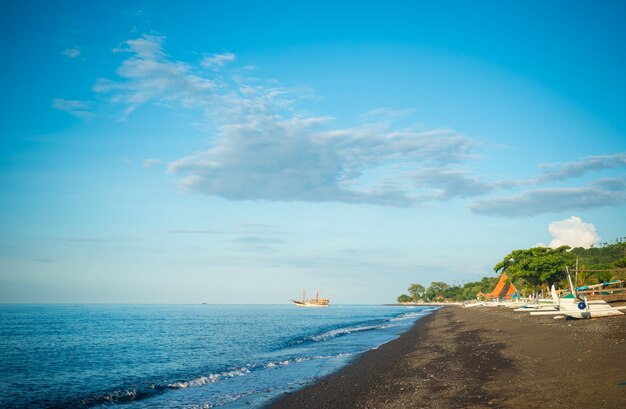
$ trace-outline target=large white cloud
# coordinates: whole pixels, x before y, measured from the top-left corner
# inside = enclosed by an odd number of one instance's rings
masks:
[[[181,186],[196,192],[238,200],[250,199],[355,202],[409,206],[424,200],[408,188],[414,172],[424,166],[440,166],[465,160],[471,157],[477,144],[470,138],[449,129],[426,130],[415,127],[396,127],[388,114],[383,120],[368,115],[353,127],[342,128],[332,127],[334,118],[320,117],[297,109],[297,101],[307,97],[302,92],[277,86],[276,82],[246,77],[238,70],[220,71],[236,60],[236,55],[228,53],[205,57],[195,65],[174,60],[163,49],[164,37],[145,35],[140,38],[127,41],[125,47],[116,51],[130,54],[117,70],[118,80],[100,79],[94,88],[95,92],[111,95],[111,100],[124,106],[126,116],[145,102],[202,110],[206,128],[213,134],[208,149],[171,161],[168,167],[168,173],[181,175]]]
[[[588,248],[597,244],[600,239],[593,224],[583,222],[581,218],[574,216],[567,219],[550,223],[548,229],[553,238],[549,245],[553,249],[565,245],[569,246],[573,248],[579,247]]]
[[[419,202],[419,198],[411,195],[392,180],[376,183],[364,176],[366,171],[382,164],[404,162],[417,166],[439,160],[452,161],[462,157],[471,147],[471,140],[448,130],[424,132],[405,130],[401,132],[366,127],[329,131],[323,127],[326,120],[322,118],[300,118],[294,117],[286,120],[259,118],[247,124],[227,125],[221,126],[212,147],[208,150],[179,159],[170,163],[168,169],[170,173],[184,173],[188,176],[182,181],[185,187],[199,192],[221,196],[231,199],[248,199],[357,202],[396,205],[409,205]]]
[[[126,116],[145,103],[182,109],[195,109],[201,117],[195,124],[210,133],[209,144],[200,151],[169,161],[168,172],[179,177],[180,184],[188,190],[235,200],[281,200],[358,202],[400,206],[406,206],[456,198],[487,196],[499,190],[513,190],[508,196],[481,198],[468,205],[472,212],[494,216],[532,216],[540,213],[580,210],[607,205],[620,205],[626,198],[625,178],[617,178],[591,181],[585,186],[555,187],[542,185],[585,175],[593,171],[614,170],[626,166],[626,154],[589,156],[577,161],[540,165],[538,176],[511,180],[486,180],[472,171],[478,145],[475,140],[451,129],[397,126],[398,117],[405,123],[412,110],[375,109],[360,117],[349,127],[337,128],[334,118],[317,116],[301,108],[301,101],[308,98],[307,92],[282,87],[275,81],[252,78],[249,69],[237,67],[238,57],[231,53],[204,54],[195,62],[175,60],[164,51],[165,36],[144,35],[113,51],[129,55],[116,70],[117,79],[98,79],[93,89],[98,94],[107,95],[109,101],[121,105]],[[83,101],[56,99],[53,104],[58,109],[83,117],[91,116],[91,104]]]

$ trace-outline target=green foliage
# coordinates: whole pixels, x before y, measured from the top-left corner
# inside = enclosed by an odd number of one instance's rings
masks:
[[[568,251],[570,246],[562,246],[555,249],[543,247],[537,247],[525,250],[515,250],[508,255],[499,263],[494,267],[494,271],[506,273],[511,280],[521,279],[532,288],[537,289],[541,288],[545,284],[550,285],[558,282],[566,276],[565,267],[573,265],[576,259],[575,255]]]
[[[575,255],[579,260],[579,267],[582,269],[605,269],[622,268],[626,267],[626,238],[622,238],[611,244],[606,243],[601,247],[593,247],[588,249],[580,248],[575,248],[570,252]]]
[[[451,287],[444,282],[432,282],[430,286],[426,290],[424,294],[424,298],[428,300],[435,300],[438,296],[445,297],[445,292]]]
[[[520,292],[527,294],[538,289],[544,285],[557,284],[561,287],[566,287],[565,270],[566,265],[573,269],[578,258],[580,270],[577,285],[588,285],[616,279],[626,279],[626,271],[616,269],[626,269],[626,236],[618,239],[612,244],[604,243],[599,247],[593,247],[589,249],[575,248],[568,252],[569,247],[563,246],[556,249],[538,247],[525,250],[514,250],[493,268],[497,272],[505,272],[509,278]],[[406,302],[420,300],[432,301],[442,298],[457,301],[473,300],[479,292],[487,294],[492,291],[498,281],[499,277],[484,277],[479,281],[466,283],[461,286],[456,285],[451,286],[444,282],[433,282],[426,290],[421,284],[413,284],[408,288],[409,295],[403,294],[398,297],[398,302]],[[591,272],[583,270],[612,270],[604,272]]]
[[[411,284],[409,288],[408,289],[409,294],[412,296],[412,301],[417,301],[422,298],[425,291],[425,287],[420,284]]]
[[[409,289],[413,288],[420,295],[418,299],[422,299],[426,301],[434,301],[439,297],[456,301],[461,301],[472,300],[476,298],[476,294],[480,292],[487,293],[493,289],[498,281],[498,277],[484,277],[479,281],[466,283],[462,286],[455,285],[451,286],[444,282],[432,282],[428,289],[424,289],[424,287],[418,284],[411,285]],[[408,295],[403,294],[398,297],[398,302],[403,302],[418,301]]]
[[[499,277],[483,277],[480,281],[465,283],[461,289],[456,299],[460,301],[463,300],[473,300],[479,292],[486,294],[492,291],[498,281]]]

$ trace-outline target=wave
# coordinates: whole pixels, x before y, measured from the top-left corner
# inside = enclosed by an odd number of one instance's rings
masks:
[[[369,331],[393,327],[395,326],[394,322],[418,318],[434,310],[435,309],[430,309],[426,310],[421,310],[417,312],[411,312],[403,313],[397,316],[381,320],[370,321],[366,322],[354,323],[352,325],[331,329],[315,335],[305,337],[288,343],[288,346],[310,342],[321,342],[330,340],[337,337],[360,332]]]
[[[182,389],[195,387],[199,387],[242,376],[245,376],[257,370],[277,368],[284,366],[316,359],[329,359],[335,357],[349,356],[353,354],[344,353],[333,356],[324,356],[320,355],[308,357],[299,357],[283,360],[271,361],[261,364],[250,364],[244,367],[224,371],[216,373],[212,373],[188,380],[177,381],[168,383],[165,385],[151,385],[141,388],[131,388],[124,390],[118,390],[109,392],[82,400],[81,404],[87,407],[102,404],[128,403],[146,398],[166,392],[169,389]]]
[[[261,366],[268,369],[272,368],[276,368],[281,366],[285,366],[297,363],[308,361],[315,359],[328,359],[338,357],[350,356],[354,354],[351,353],[342,353],[335,355],[331,355],[325,356],[321,355],[309,357],[305,357],[289,359],[280,361],[271,361]]]
[[[303,340],[309,340],[315,342],[320,342],[325,341],[341,336],[359,332],[370,331],[389,327],[392,325],[386,324],[382,325],[357,326],[351,327],[339,328],[328,331],[317,335],[307,337]]]
[[[82,400],[80,406],[87,407],[112,404],[124,404],[144,399],[167,392],[168,390],[200,387],[248,375],[259,370],[272,370],[286,366],[316,359],[329,359],[337,357],[354,355],[351,353],[341,353],[337,355],[328,355],[302,356],[256,363],[199,376],[185,380],[178,380],[138,387],[134,386],[123,389],[108,392]],[[403,325],[400,321],[415,319],[427,314],[433,310],[422,310],[413,312],[408,312],[384,319],[356,322],[336,328],[327,329],[317,334],[303,337],[287,343],[278,349],[288,348],[295,345],[323,342],[351,334],[389,328]],[[232,399],[236,400],[239,396]]]
[[[251,370],[252,365],[249,367],[241,367],[243,368],[223,372],[215,374],[210,374],[206,376],[202,376],[188,381],[183,381],[171,383],[167,385],[168,388],[175,389],[180,389],[184,388],[201,386],[217,382],[220,380],[232,378],[249,374]]]
[[[390,321],[395,322],[393,321],[398,321],[410,319],[414,319],[422,316],[426,314],[423,314],[428,311],[424,310],[421,310],[423,311],[405,313],[398,316],[390,319]]]
[[[149,385],[144,387],[133,387],[128,389],[116,390],[107,392],[100,395],[93,396],[80,400],[80,406],[89,407],[105,404],[128,403],[156,395],[165,391],[167,389],[163,386]]]

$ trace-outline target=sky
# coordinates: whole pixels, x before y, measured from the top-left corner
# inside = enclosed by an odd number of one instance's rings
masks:
[[[411,284],[438,281],[459,284],[495,274],[492,267],[514,249],[564,245],[590,247],[626,236],[626,46],[626,6],[621,1],[413,1],[305,2],[277,1],[125,1],[85,2],[5,1],[0,4],[3,97],[0,102],[0,303],[280,303],[317,291],[335,303],[390,303]]]

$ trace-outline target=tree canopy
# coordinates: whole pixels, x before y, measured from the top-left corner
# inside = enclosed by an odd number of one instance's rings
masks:
[[[442,296],[442,297],[446,298],[446,291],[451,287],[447,283],[443,282],[432,282],[428,288],[425,293],[425,297],[430,300],[434,299],[438,296]]]
[[[499,263],[494,268],[494,272],[505,272],[510,280],[522,279],[533,288],[538,289],[544,284],[550,285],[556,283],[565,277],[565,268],[574,264],[576,259],[575,255],[569,251],[570,246],[562,246],[555,249],[543,247],[536,247],[525,250],[515,250],[509,254]]]
[[[590,269],[605,269],[622,268],[626,267],[626,242],[626,238],[620,238],[611,244],[605,243],[600,247],[592,247],[588,249],[582,248],[575,248],[570,251],[579,258],[581,268]]]
[[[411,284],[409,288],[408,289],[409,294],[412,296],[412,301],[417,301],[422,298],[425,291],[425,287],[420,284]]]
[[[573,267],[578,259],[580,268],[577,285],[593,284],[616,279],[626,279],[626,237],[620,237],[613,243],[604,243],[599,247],[570,249],[566,245],[556,249],[537,247],[525,250],[516,250],[507,255],[503,260],[493,268],[496,273],[505,272],[509,278],[521,292],[528,291],[535,291],[544,285],[556,284],[561,287],[567,287],[565,266]],[[398,302],[408,302],[422,299],[428,301],[434,300],[439,297],[459,301],[475,299],[477,293],[481,292],[486,293],[491,292],[498,281],[498,277],[484,277],[479,281],[451,286],[444,282],[434,282],[426,289],[420,284],[412,284],[408,290],[411,295],[403,294],[398,297]]]
[[[408,287],[419,291],[421,289],[420,299],[427,301],[435,300],[439,295],[445,299],[449,299],[457,301],[471,300],[476,298],[477,293],[481,292],[486,293],[492,290],[498,281],[498,277],[483,277],[480,281],[472,282],[468,282],[463,285],[450,285],[444,282],[432,282],[430,286],[426,290],[421,284],[416,284],[417,287]],[[417,300],[406,294],[402,294],[397,299],[398,302],[410,302]]]

